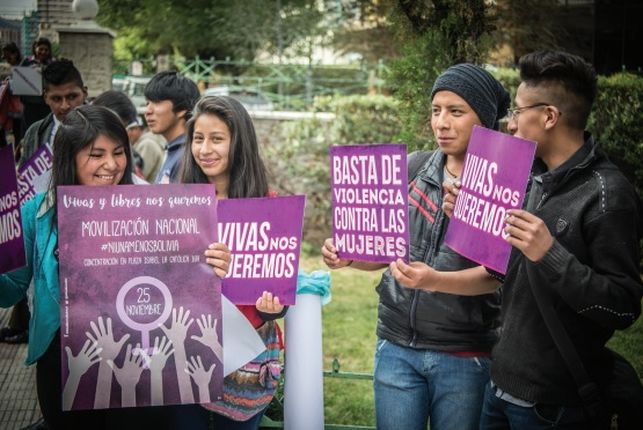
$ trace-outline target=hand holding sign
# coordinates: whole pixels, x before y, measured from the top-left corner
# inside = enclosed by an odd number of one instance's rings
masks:
[[[443,182],[443,189],[444,193],[443,200],[442,209],[446,216],[450,218],[452,217],[461,184],[459,180],[453,181],[448,180]]]
[[[338,255],[337,249],[334,245],[332,238],[327,238],[324,242],[321,251],[324,263],[331,269],[338,269],[344,267],[346,267],[351,264],[352,260],[346,259],[341,259]]]
[[[272,314],[278,314],[282,312],[284,308],[284,306],[280,304],[279,298],[276,296],[273,297],[272,292],[264,291],[261,297],[258,298],[256,304],[255,304],[258,311],[265,313]]]
[[[417,261],[406,264],[403,260],[399,259],[394,262],[390,263],[389,267],[392,275],[400,284],[408,288],[431,290],[431,286],[440,281],[439,280],[439,273],[425,263]]]
[[[223,243],[212,243],[204,253],[206,257],[206,262],[212,267],[215,272],[221,279],[225,278],[229,269],[231,254],[227,246]]]
[[[553,245],[553,238],[548,228],[542,219],[524,210],[512,209],[507,217],[505,231],[508,235],[506,239],[511,245],[517,248],[530,260],[534,262],[541,260]]]

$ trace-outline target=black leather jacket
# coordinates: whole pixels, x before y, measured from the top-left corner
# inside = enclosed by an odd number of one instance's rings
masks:
[[[503,334],[493,351],[492,380],[504,391],[523,400],[561,405],[577,405],[581,403],[575,383],[542,317],[532,291],[536,287],[551,296],[551,303],[591,379],[600,385],[611,374],[609,364],[611,357],[603,347],[615,330],[629,327],[640,315],[643,290],[639,269],[639,241],[642,232],[640,202],[633,187],[597,146],[588,134],[585,145],[564,164],[533,181],[527,202],[527,210],[543,220],[554,238],[553,245],[539,262],[531,262],[519,252],[513,252],[503,288]]]
[[[398,284],[387,269],[376,289],[379,294],[377,336],[398,344],[421,349],[431,349],[445,351],[468,351],[489,352],[497,338],[500,308],[500,292],[479,296],[462,296],[408,289]],[[446,156],[440,151],[435,151],[409,185],[409,220],[411,244],[410,249],[411,261],[422,261],[439,271],[454,271],[473,267],[478,264],[461,256],[446,246],[443,242],[449,220],[441,210],[443,171]]]

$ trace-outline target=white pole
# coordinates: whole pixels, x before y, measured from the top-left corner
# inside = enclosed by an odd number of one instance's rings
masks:
[[[322,329],[321,304],[321,297],[316,294],[298,294],[295,306],[290,307],[285,318],[286,351],[285,355],[284,426],[285,430],[324,430],[324,424]]]

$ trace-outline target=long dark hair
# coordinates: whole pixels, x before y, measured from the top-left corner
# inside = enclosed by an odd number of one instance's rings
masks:
[[[196,162],[191,150],[194,130],[196,120],[202,115],[214,115],[226,124],[230,133],[230,146],[228,158],[229,179],[228,198],[263,197],[268,194],[268,180],[267,170],[261,157],[253,123],[248,113],[241,103],[231,97],[223,96],[207,96],[200,99],[195,106],[192,117],[186,124],[187,139],[181,169],[181,183],[209,183],[208,179]]]
[[[55,136],[53,147],[53,162],[50,188],[54,195],[54,205],[57,197],[57,186],[64,185],[78,185],[75,159],[77,154],[85,147],[92,146],[97,138],[101,135],[109,138],[123,145],[127,161],[125,171],[119,184],[132,184],[132,167],[131,162],[132,156],[127,133],[119,117],[112,111],[102,106],[82,105],[70,111],[62,122]]]

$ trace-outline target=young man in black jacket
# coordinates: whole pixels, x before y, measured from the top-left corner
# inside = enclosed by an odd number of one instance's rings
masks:
[[[600,385],[605,382],[610,364],[610,355],[604,346],[615,330],[629,327],[640,316],[643,288],[639,272],[639,240],[641,236],[640,201],[634,189],[584,130],[596,92],[596,76],[592,67],[579,57],[560,52],[536,52],[525,56],[520,60],[521,83],[517,91],[514,108],[509,110],[509,132],[538,142],[533,178],[525,210],[512,210],[506,221],[507,240],[515,249],[504,281],[502,310],[503,330],[492,354],[491,381],[486,391],[481,421],[481,429],[539,429],[550,428],[583,429],[596,427],[597,422],[585,413],[575,382],[546,325],[532,291],[539,289],[550,297],[554,310],[571,339],[590,378]],[[392,263],[392,275],[403,285],[435,291],[480,294],[498,286],[481,267],[455,273],[438,272],[426,266]]]

